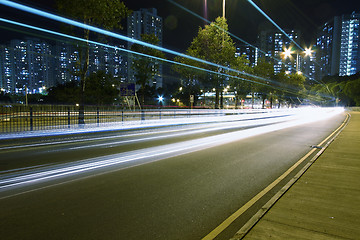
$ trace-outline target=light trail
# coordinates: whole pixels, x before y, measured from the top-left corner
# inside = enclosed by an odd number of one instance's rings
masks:
[[[120,145],[132,143],[137,142],[143,142],[147,141],[164,139],[172,137],[177,137],[212,132],[222,130],[232,129],[236,128],[253,127],[261,125],[273,124],[282,121],[288,121],[293,120],[297,116],[294,114],[289,115],[285,114],[283,115],[271,116],[261,117],[250,120],[232,120],[230,125],[228,120],[224,123],[216,124],[216,127],[208,125],[202,126],[201,129],[185,130],[174,130],[171,132],[180,132],[180,133],[161,135],[162,136],[146,137],[137,139],[116,141],[109,143],[90,144],[88,145],[69,148],[69,150],[81,149],[97,147],[106,147],[106,148],[119,146]]]
[[[213,74],[240,80],[249,82],[261,85],[268,86],[268,84],[247,79],[241,77],[218,72],[219,71],[214,71],[186,64],[170,60],[149,55],[133,51],[127,49],[109,45],[98,42],[77,37],[42,28],[33,26],[26,24],[2,18],[0,18],[0,21],[11,24],[27,28],[34,30],[43,32],[59,36],[86,43],[89,43],[125,52],[153,59],[172,64],[181,65],[179,66],[190,68],[197,70],[202,71]],[[239,71],[233,69],[230,71],[233,71],[239,74],[245,75],[267,82],[272,82],[281,85],[277,82],[275,82],[270,79],[268,79],[254,75]],[[271,88],[284,90],[283,88],[271,86]],[[224,67],[221,65],[213,64],[219,67]],[[291,92],[291,89],[285,91]],[[228,67],[227,70],[230,70]]]
[[[231,128],[235,125],[229,126],[230,121],[232,123],[239,122],[236,127],[247,126],[251,126],[251,122],[273,118],[277,118],[290,116],[295,114],[288,111],[269,111],[266,113],[257,113],[255,116],[247,114],[238,115],[230,116],[206,117],[192,118],[186,124],[202,124],[199,126],[182,128],[173,130],[161,129],[157,129],[152,131],[137,133],[128,134],[117,136],[97,137],[66,140],[50,142],[44,142],[32,144],[18,145],[0,147],[0,150],[9,150],[23,148],[29,148],[49,146],[62,144],[75,143],[82,143],[90,141],[97,141],[133,137],[156,134],[162,134],[166,133],[167,135],[154,138],[145,138],[134,140],[132,141],[144,141],[164,137],[177,136],[168,134],[187,131],[191,131],[192,132],[178,134],[178,136],[189,134],[212,131],[214,131]],[[175,124],[173,119],[163,122],[165,120],[161,120],[162,126],[171,126],[183,123],[183,119],[176,119]],[[127,140],[125,141],[117,141],[116,143],[129,143],[133,140]],[[114,131],[119,130],[123,130],[123,128],[118,128],[110,127]],[[150,125],[149,127],[158,127],[158,125]],[[95,145],[89,145],[83,147],[90,147]],[[214,129],[214,125],[219,126]],[[249,120],[249,124],[245,122]],[[136,127],[132,128],[136,130]],[[50,134],[46,135],[50,137]],[[113,144],[116,142],[111,142]]]
[[[289,121],[248,129],[221,134],[213,136],[160,146],[143,149],[124,153],[84,160],[70,164],[61,164],[47,168],[37,170],[37,172],[27,174],[19,173],[19,175],[12,174],[9,176],[3,175],[0,184],[0,191],[4,191],[11,188],[35,183],[39,183],[44,181],[57,179],[61,177],[66,177],[84,173],[89,173],[95,170],[103,169],[111,166],[113,171],[116,165],[117,169],[121,169],[123,164],[130,162],[137,165],[172,157],[221,145],[258,135],[276,131],[283,129],[326,119],[341,113],[345,110],[341,108],[307,108],[298,110],[295,118]]]
[[[76,27],[77,27],[111,37],[129,42],[158,50],[164,52],[174,55],[182,57],[198,62],[202,63],[219,68],[223,69],[240,74],[247,75],[247,74],[240,71],[235,70],[226,66],[221,65],[198,58],[194,57],[152,44],[138,40],[116,33],[99,28],[66,18],[30,7],[21,4],[6,0],[1,0],[0,4],[26,12],[46,18],[70,25]],[[252,75],[248,75],[256,78],[258,76]]]
[[[219,26],[215,25],[220,30],[225,32],[231,36],[254,49],[258,49],[259,51],[265,55],[268,55],[267,52],[266,52],[259,48],[251,44],[237,36],[228,31],[227,31]],[[202,17],[194,12],[188,9],[176,2],[172,0],[168,0],[168,2],[169,2],[183,10],[200,19],[204,21],[209,24],[212,22],[208,20],[207,19]],[[273,56],[268,56],[278,62],[282,62],[282,60],[277,58]],[[289,65],[285,63],[283,63],[286,67],[290,67],[291,69],[296,70],[292,65]],[[315,79],[312,80],[316,82],[318,83],[321,84],[324,84]],[[310,79],[310,76],[306,74],[303,73],[304,75]]]
[[[303,51],[305,51],[305,49],[301,47],[298,43],[295,42],[293,38],[292,38],[279,26],[263,11],[251,0],[246,0],[253,6],[264,16],[276,27],[291,41],[300,49]],[[315,81],[320,84],[325,85],[325,84],[320,81],[318,81],[314,79],[314,81]],[[316,63],[319,67],[321,67],[320,64],[315,61],[312,62]],[[306,75],[308,78],[310,77]],[[293,67],[290,68],[294,69]]]
[[[246,0],[254,7],[266,18],[277,28],[291,41],[300,49],[304,51],[305,49],[303,48],[290,37],[286,32],[271,19],[264,11],[260,8],[251,0]]]
[[[200,19],[209,24],[212,22],[207,19],[207,18],[202,17],[194,12],[190,10],[178,3],[172,0],[166,0],[181,9]],[[220,30],[225,32],[236,39],[249,46],[255,49],[258,49],[261,53],[266,54],[267,54],[266,52],[260,49],[244,40],[228,31],[227,31],[219,26],[215,25]],[[277,58],[272,57],[274,60],[281,61],[280,59],[275,59]]]

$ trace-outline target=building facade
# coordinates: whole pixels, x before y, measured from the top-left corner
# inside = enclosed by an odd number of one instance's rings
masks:
[[[347,76],[356,74],[360,69],[360,47],[359,49],[360,44],[359,39],[360,27],[359,22],[360,24],[360,13],[355,13],[355,12],[350,15],[343,15],[341,25],[341,36],[340,53],[339,76]]]
[[[315,65],[316,55],[314,51],[311,56],[306,56],[302,50],[297,48],[293,42],[293,41],[297,43],[302,42],[302,38],[300,30],[285,30],[286,35],[278,30],[269,29],[267,30],[261,31],[258,37],[258,42],[257,44],[261,50],[259,53],[259,57],[265,57],[269,61],[273,62],[274,66],[274,73],[276,74],[281,71],[285,71],[287,73],[300,73],[305,75],[310,81],[310,82],[316,78],[315,70],[316,71]],[[291,56],[287,57],[286,58],[284,53],[288,48],[291,52]]]
[[[257,64],[258,50],[260,49],[244,44],[237,44],[236,47],[236,51],[235,55],[236,57],[240,57],[244,55],[245,55],[247,60],[249,61],[249,65],[252,66],[256,65]]]
[[[52,84],[53,77],[53,58],[51,45],[43,41],[36,39],[27,39],[25,40],[11,40],[9,44],[1,46],[0,53],[1,89],[6,92],[19,93],[25,92],[26,90],[30,93],[40,93],[44,91],[45,86],[48,86]]]
[[[283,69],[290,72],[293,72],[299,67],[295,65],[300,62],[292,59],[284,59],[282,53],[293,45],[291,39],[297,42],[300,34],[299,31],[291,30],[287,30],[286,32],[290,39],[285,35],[278,30],[268,29],[270,30],[261,31],[258,37],[258,45],[262,52],[258,57],[266,57],[268,61],[272,61],[274,64],[274,73],[279,73]]]
[[[57,42],[54,44],[50,44],[42,40],[29,38],[24,40],[11,40],[10,43],[0,46],[0,78],[1,76],[0,86],[1,90],[10,93],[25,93],[26,90],[28,94],[44,93],[46,89],[66,82],[75,81],[80,81],[79,74],[79,47],[72,43],[66,42]],[[103,71],[108,74],[110,74],[121,82],[127,77],[127,64],[124,52],[121,51],[121,47],[116,48],[108,47],[93,44],[89,44],[89,63],[88,74],[99,71]]]
[[[360,32],[360,13],[353,12],[352,14],[337,16],[331,21],[325,24],[320,30],[317,39],[317,45],[319,68],[318,72],[320,78],[331,75],[347,76],[355,74],[360,71],[360,40],[359,36]]]

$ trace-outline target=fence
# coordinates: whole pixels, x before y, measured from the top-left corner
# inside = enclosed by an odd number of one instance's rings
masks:
[[[0,105],[0,132],[4,133],[41,130],[56,129],[73,128],[79,126],[79,107],[73,106],[34,105],[27,106],[23,105]],[[186,117],[201,116],[219,114],[223,113],[220,111],[208,110],[170,109],[151,109],[135,111],[125,110],[119,107],[114,106],[108,107],[101,107],[85,106],[84,117],[84,121],[86,125],[89,124],[98,125],[111,122],[136,121],[140,121]]]

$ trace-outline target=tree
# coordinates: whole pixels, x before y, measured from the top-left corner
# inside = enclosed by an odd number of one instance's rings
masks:
[[[57,0],[57,7],[60,12],[65,14],[68,17],[82,22],[87,25],[96,26],[109,30],[118,29],[122,29],[121,22],[130,12],[121,0],[100,0],[102,1],[94,0]],[[79,43],[79,47],[78,51],[79,53],[77,66],[79,71],[78,74],[80,78],[80,85],[81,89],[80,94],[79,123],[80,124],[84,124],[84,96],[85,92],[87,75],[89,64],[89,44]],[[85,28],[81,31],[76,33],[85,40],[89,40],[90,36],[90,30]],[[76,32],[73,31],[74,35]]]
[[[134,55],[131,67],[135,72],[136,84],[140,85],[141,100],[141,104],[144,105],[145,103],[145,89],[147,85],[149,85],[150,81],[158,74],[159,68],[159,61],[149,57],[139,56]],[[137,44],[133,44],[131,47],[131,50],[140,53],[152,56],[159,58],[165,58],[165,55],[161,51],[152,48]],[[159,39],[153,34],[142,34],[141,37],[142,41],[155,45],[158,45]]]
[[[85,92],[85,101],[87,104],[98,105],[109,105],[114,103],[115,99],[119,94],[119,90],[117,88],[117,82],[111,74],[107,74],[103,71],[98,71],[98,72],[90,74],[88,78],[87,77],[87,82]]]
[[[312,87],[311,91],[315,93],[322,102],[328,105],[330,100],[332,106],[334,101],[337,105],[339,103],[344,106],[349,106],[360,105],[360,72],[354,75],[346,76],[328,76],[323,78],[321,84],[317,84]]]
[[[269,97],[270,96],[271,98],[271,94],[273,90],[273,88],[271,85],[274,78],[274,70],[273,65],[264,58],[259,58],[258,63],[254,68],[254,74],[262,78],[258,78],[254,80],[259,83],[254,85],[254,90],[261,96],[262,100],[262,108],[266,107],[265,106],[265,99]]]
[[[284,99],[287,100],[290,105],[295,104],[299,104],[299,95],[304,92],[305,88],[304,85],[305,81],[305,77],[301,74],[295,73],[289,75],[288,82],[287,81],[285,88],[286,90]]]
[[[48,93],[45,99],[47,101],[45,102],[60,104],[69,104],[74,105],[78,103],[79,103],[80,98],[80,94],[79,94],[81,90],[79,83],[72,81],[70,82],[66,82],[62,84],[60,84],[54,87],[52,87],[48,89]]]
[[[232,40],[228,34],[227,35],[228,26],[225,18],[217,17],[215,21],[203,28],[199,28],[198,35],[193,40],[189,48],[187,49],[186,54],[194,57],[208,61],[221,66],[212,66],[202,63],[196,62],[183,58],[177,60],[189,64],[199,67],[208,69],[219,73],[203,79],[205,85],[210,85],[216,89],[215,109],[219,107],[219,94],[225,86],[225,77],[220,74],[227,73],[225,67],[230,67],[234,62],[236,49]],[[220,105],[222,107],[221,102]]]
[[[360,79],[359,79],[347,82],[346,83],[344,89],[344,94],[348,97],[354,102],[352,104],[351,102],[347,105],[351,105],[355,103],[356,106],[360,106]]]
[[[235,91],[235,107],[236,109],[240,100],[244,100],[248,94],[252,91],[252,82],[251,78],[244,74],[238,73],[233,73],[236,77],[230,79],[230,85]],[[246,58],[246,54],[236,58],[235,62],[233,63],[232,68],[241,72],[249,73],[253,73],[253,69],[250,65],[250,61]],[[242,101],[241,104],[242,106]]]
[[[289,81],[289,74],[286,73],[284,69],[279,72],[280,73],[275,74],[274,79],[277,85],[276,88],[273,89],[273,93],[272,98],[276,97],[278,100],[278,108],[282,107],[281,106],[281,104],[285,99],[286,89],[286,85]],[[271,102],[271,106],[272,108],[272,104]]]

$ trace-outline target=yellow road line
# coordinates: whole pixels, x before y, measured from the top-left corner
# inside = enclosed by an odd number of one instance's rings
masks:
[[[304,161],[312,154],[318,149],[313,148],[312,150],[311,150],[303,157],[297,162],[278,178],[265,188],[239,209],[224,221],[212,231],[201,240],[211,240],[218,236],[218,235],[228,227],[240,216],[246,211],[256,202],[261,198],[285,178],[297,167]],[[330,139],[338,130],[342,128],[347,121],[349,117],[347,114],[347,117],[345,121],[324,140],[319,144],[320,146]]]

